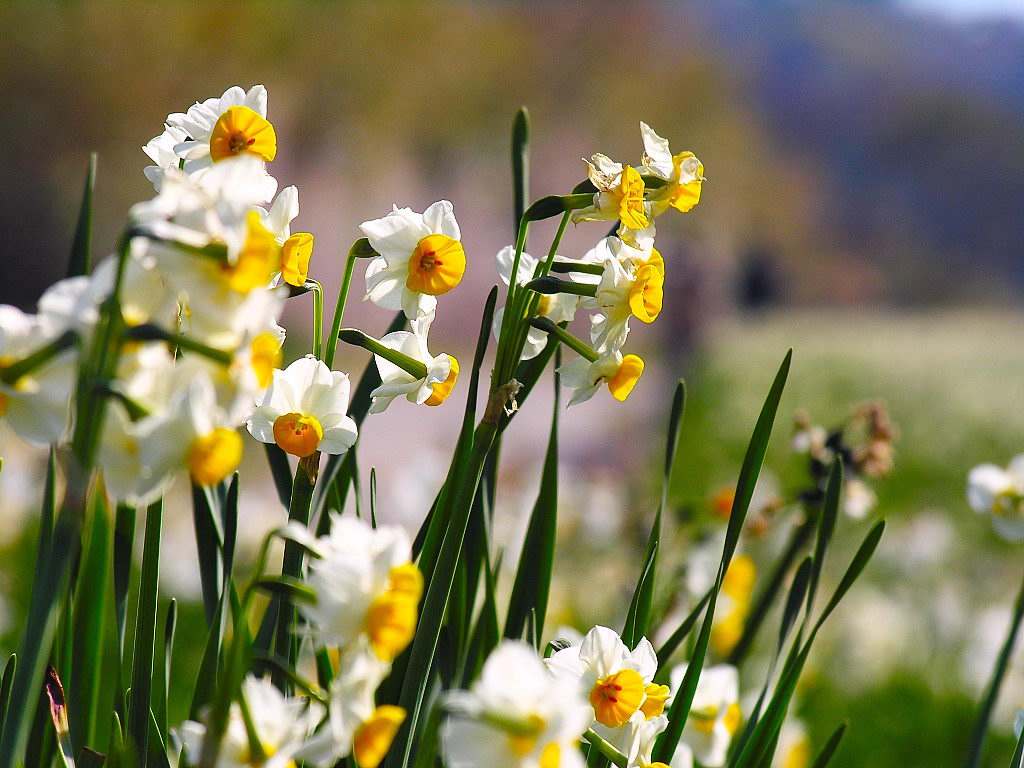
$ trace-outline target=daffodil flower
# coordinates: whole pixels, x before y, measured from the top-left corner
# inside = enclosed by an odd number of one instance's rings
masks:
[[[649,641],[643,637],[632,651],[623,642],[617,633],[607,627],[597,626],[588,632],[581,643],[556,651],[547,661],[548,666],[556,673],[577,681],[578,686],[591,705],[596,732],[616,744],[622,744],[624,736],[623,729],[638,712],[645,719],[656,718],[663,713],[668,695],[667,687],[652,682],[657,669],[657,657]]]
[[[383,412],[395,398],[404,395],[409,402],[431,406],[441,405],[450,395],[456,383],[460,369],[456,358],[448,354],[432,355],[428,348],[428,332],[434,316],[428,316],[411,322],[411,331],[398,331],[387,334],[377,342],[364,337],[364,345],[374,353],[376,364],[382,383],[371,392],[371,413]]]
[[[165,121],[168,126],[179,128],[189,137],[175,147],[176,154],[183,160],[185,173],[195,173],[217,162],[242,155],[251,155],[270,162],[275,158],[277,149],[275,128],[267,119],[267,92],[264,86],[256,85],[246,91],[237,86],[230,87],[218,98],[214,97],[195,104],[184,113],[170,114]]]
[[[772,768],[806,768],[811,765],[813,757],[810,741],[806,726],[800,720],[787,720],[783,725],[780,732],[778,744],[772,763]]]
[[[313,729],[323,715],[323,706],[303,698],[287,698],[268,680],[249,676],[243,681],[241,693],[246,703],[248,717],[264,755],[252,754],[246,720],[238,703],[233,703],[229,711],[227,727],[214,768],[291,768]],[[199,762],[207,729],[205,722],[191,721],[184,722],[178,732],[189,764],[195,765]]]
[[[422,214],[395,206],[392,212],[382,218],[365,222],[359,227],[375,251],[380,255],[371,261],[366,272],[367,299],[384,308],[395,310],[402,309],[411,321],[434,313],[436,297],[453,289],[461,282],[466,266],[466,256],[460,239],[461,233],[450,202],[440,201],[429,206]]]
[[[480,676],[469,691],[457,691],[448,695],[445,703],[449,714],[441,729],[441,746],[445,765],[451,768],[582,768],[584,762],[577,745],[592,718],[592,713],[573,681],[551,673],[531,646],[521,642],[505,640],[493,651],[485,663]]]
[[[390,664],[381,660],[361,642],[348,646],[338,659],[338,674],[331,680],[329,718],[316,734],[311,737],[298,755],[306,764],[328,768],[351,754],[361,768],[377,768],[387,753],[406,714],[402,707],[375,704],[375,691],[391,669]]]
[[[37,368],[11,381],[0,381],[0,419],[5,420],[20,437],[33,444],[46,445],[59,442],[64,438],[70,425],[70,405],[74,388],[76,369],[76,350],[68,348],[57,354]],[[37,315],[29,315],[12,306],[0,304],[0,372],[36,352],[56,336]]]
[[[580,357],[562,365],[559,369],[563,384],[574,391],[569,403],[570,406],[590,400],[602,385],[606,386],[613,397],[620,402],[628,398],[644,370],[644,361],[635,354],[622,355],[621,351],[615,350],[599,355],[595,355],[594,359]]]
[[[234,423],[229,421],[224,411],[218,406],[213,385],[208,376],[196,376],[178,389],[164,413],[155,414],[142,420],[138,427],[139,458],[145,476],[155,488],[181,468],[187,469],[193,482],[201,486],[215,485],[229,476],[239,465],[243,451],[243,443]]]
[[[583,301],[585,307],[596,311],[592,318],[591,338],[597,350],[621,348],[628,336],[630,317],[647,324],[653,323],[661,312],[663,303],[665,270],[664,261],[660,253],[652,247],[646,251],[630,246],[617,237],[603,238],[588,255],[586,260],[603,264],[604,268],[594,296]]]
[[[325,364],[310,354],[293,362],[284,370],[275,370],[272,375],[272,382],[261,399],[248,422],[248,431],[258,440],[265,443],[275,443],[286,452],[302,459],[318,452],[332,454],[343,454],[356,443],[357,429],[355,422],[346,415],[349,401],[350,382],[346,374],[330,370]]]
[[[411,641],[416,624],[418,607],[423,585],[420,571],[412,562],[411,544],[405,530],[391,526],[372,527],[354,516],[342,515],[333,517],[330,534],[315,539],[303,525],[289,525],[288,534],[313,553],[308,580],[317,597],[316,604],[300,606],[319,643],[324,645],[345,647],[364,639],[377,660],[391,662]]]
[[[573,215],[573,221],[620,221],[620,236],[628,240],[632,237],[630,233],[647,228],[652,220],[651,207],[645,198],[645,184],[639,172],[631,166],[615,162],[603,154],[594,154],[590,160],[584,160],[587,166],[589,180],[598,189],[591,206],[577,210]]]
[[[268,211],[260,210],[262,223],[274,236],[281,249],[281,279],[287,284],[298,287],[303,286],[308,275],[309,265],[314,245],[314,236],[307,232],[291,233],[291,223],[299,214],[298,189],[290,185],[279,192]]]
[[[742,723],[742,714],[739,703],[739,680],[736,668],[725,663],[702,669],[681,740],[693,751],[693,755],[702,767],[719,768],[724,765],[731,742]],[[686,663],[673,668],[671,675],[671,688],[674,695],[678,692],[687,668]]]
[[[967,502],[976,513],[991,515],[993,527],[1000,536],[1009,541],[1024,541],[1024,453],[1013,458],[1007,467],[1003,468],[993,464],[982,464],[972,469],[968,476],[967,485]]]
[[[642,167],[649,174],[664,181],[664,185],[653,189],[649,193],[654,215],[659,215],[670,207],[685,213],[692,209],[700,200],[701,188],[704,178],[704,166],[692,152],[686,151],[673,155],[669,147],[669,141],[659,136],[647,123],[641,122],[640,126],[644,149]]]
[[[165,125],[163,133],[153,138],[142,147],[144,153],[152,160],[154,164],[144,169],[144,175],[153,185],[155,189],[159,192],[165,173],[170,169],[179,169],[180,159],[175,148],[189,138],[185,130],[177,126]]]
[[[731,652],[742,635],[750,608],[756,576],[756,565],[750,556],[742,553],[734,556],[730,563],[723,580],[719,601],[712,626],[711,645],[717,655],[726,656]]]

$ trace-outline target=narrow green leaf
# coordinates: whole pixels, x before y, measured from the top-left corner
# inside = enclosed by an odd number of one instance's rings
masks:
[[[77,761],[78,768],[103,768],[107,759],[105,755],[95,751],[86,747],[79,754]]]
[[[273,481],[281,504],[287,509],[291,496],[292,472],[287,455],[280,447],[272,443],[266,443],[264,446]]]
[[[219,502],[213,489],[192,484],[193,516],[204,610],[208,626],[212,622],[220,597],[222,578],[222,564],[223,532],[220,520]]]
[[[1010,768],[1022,768],[1024,765],[1024,729],[1022,729],[1021,733],[1018,737],[1014,753],[1011,759]]]
[[[667,663],[675,652],[687,638],[695,625],[697,620],[711,598],[713,590],[709,590],[700,600],[672,634],[657,650],[659,676],[663,671],[667,676],[668,670]]]
[[[132,699],[127,722],[129,739],[133,744],[138,755],[148,754],[150,709],[156,635],[160,558],[160,546],[163,512],[163,503],[162,499],[147,508],[142,571],[138,601],[132,671]]]
[[[717,598],[741,533],[757,479],[767,448],[778,407],[789,371],[792,355],[790,350],[786,355],[772,385],[757,421],[741,467],[727,529],[721,562],[696,645],[682,682],[668,713],[669,726],[658,739],[654,751],[654,761],[668,764],[674,755],[688,715],[707,653]]]
[[[542,636],[551,582],[556,542],[558,502],[558,428],[560,412],[560,378],[556,369],[554,376],[554,391],[550,433],[543,464],[539,490],[530,518],[510,597],[504,632],[505,638],[519,638],[523,636],[526,620],[531,610],[536,611],[537,621],[535,636]]]
[[[809,612],[812,608],[826,553],[834,531],[839,510],[841,489],[843,481],[843,469],[842,460],[837,457],[834,461],[828,480],[821,514],[818,524],[818,533],[813,561],[814,566],[810,575],[809,587],[807,593],[807,608]]]
[[[136,509],[127,505],[119,504],[116,509],[113,552],[114,602],[118,639],[119,659],[125,660],[124,646],[127,605],[132,567],[136,520]]]
[[[91,251],[93,220],[93,202],[97,159],[97,155],[94,151],[89,157],[82,198],[69,261],[67,276],[71,277],[88,274],[91,269]]]
[[[518,231],[520,221],[528,203],[529,197],[529,152],[530,130],[529,111],[524,107],[520,107],[515,116],[513,123],[511,152],[513,185],[513,209],[514,213],[513,228],[513,237]]]
[[[177,617],[177,605],[176,600],[172,598],[169,602],[165,617],[160,657],[163,661],[162,673],[155,676],[156,685],[154,690],[152,711],[156,719],[157,729],[162,739],[166,739],[168,732],[168,700],[171,689],[171,676],[174,640]]]
[[[992,674],[979,705],[976,718],[972,729],[969,747],[964,765],[968,768],[976,768],[980,766],[991,715],[999,696],[1002,685],[1017,643],[1024,614],[1024,581],[1022,583],[1017,596],[1010,627],[994,666]]]
[[[5,720],[10,703],[11,688],[17,666],[17,653],[11,653],[5,665],[3,673],[0,679],[0,728]]]
[[[70,677],[70,713],[73,742],[78,746],[95,743],[99,711],[98,703],[101,688],[106,682],[103,666],[104,638],[106,628],[109,569],[112,558],[113,538],[113,523],[101,483],[96,485],[88,509],[90,523],[74,595],[73,642],[74,663]]]
[[[811,768],[825,768],[829,764],[836,753],[843,738],[847,727],[847,723],[843,721],[835,730],[830,737],[825,746],[817,756]]]
[[[316,591],[300,579],[294,577],[280,576],[269,576],[259,579],[256,583],[258,588],[271,594],[284,597],[293,602],[303,602],[311,604],[316,602]]]

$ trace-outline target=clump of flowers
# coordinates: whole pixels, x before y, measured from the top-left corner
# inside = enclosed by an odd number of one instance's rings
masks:
[[[280,186],[269,170],[279,148],[265,87],[233,88],[167,117],[162,132],[144,146],[155,194],[133,206],[114,253],[92,267],[89,239],[77,239],[68,277],[45,291],[34,315],[0,306],[0,412],[17,434],[54,450],[46,488],[37,583],[21,651],[5,672],[0,768],[15,768],[30,747],[44,761],[129,764],[140,760],[196,768],[328,768],[341,762],[368,768],[426,765],[556,768],[613,763],[619,768],[768,765],[798,678],[818,629],[842,594],[814,618],[815,578],[787,602],[788,653],[777,673],[774,660],[757,706],[741,711],[738,668],[704,661],[733,652],[752,615],[753,563],[737,547],[789,366],[788,354],[775,380],[733,496],[715,573],[695,610],[656,648],[646,637],[654,622],[664,493],[621,631],[594,626],[577,645],[545,646],[543,636],[555,551],[559,407],[554,410],[544,474],[507,606],[499,607],[498,571],[489,539],[501,435],[561,350],[570,356],[554,377],[578,404],[606,387],[614,400],[626,401],[644,372],[644,361],[626,347],[632,325],[656,322],[665,299],[666,261],[654,244],[656,219],[669,211],[689,212],[699,201],[705,168],[690,151],[672,153],[667,141],[641,122],[639,163],[626,165],[597,152],[586,163],[587,178],[569,193],[529,201],[524,190],[530,131],[525,110],[516,117],[513,148],[518,189],[516,241],[496,254],[500,281],[487,298],[471,365],[436,349],[433,321],[473,265],[451,202],[398,208],[363,223],[344,260],[344,275],[328,326],[311,233],[292,231],[300,210],[298,188]],[[373,415],[392,407],[443,406],[458,392],[467,398],[449,473],[415,537],[389,523],[376,501],[377,471],[370,472],[368,507],[361,502],[358,444]],[[176,610],[172,601],[158,621],[162,507],[172,482],[191,485],[206,634],[200,670],[172,670]],[[238,526],[250,524],[239,506],[239,464],[258,442],[282,504],[280,524],[265,533],[249,579],[234,568]],[[858,412],[867,441],[851,445],[826,437],[823,446],[865,476],[884,474],[891,435],[881,410]],[[307,353],[286,362],[280,320],[287,301],[311,296],[314,337]],[[32,726],[45,664],[74,658],[75,707],[67,707],[56,666],[46,676],[56,746]],[[344,326],[345,307],[361,260],[366,299],[393,315],[384,333]],[[602,221],[592,248],[575,257],[558,253],[569,222]],[[339,340],[370,353],[359,378],[333,368]],[[816,568],[819,572],[839,501],[827,486],[822,500]],[[681,382],[669,417],[664,483],[669,484],[682,415]],[[558,231],[544,249],[527,252],[531,223],[558,217]],[[879,541],[882,524],[873,527],[846,577],[851,584]],[[191,698],[190,717],[179,725],[166,722],[171,692]],[[131,555],[138,516],[145,518],[140,579],[133,585]],[[106,632],[108,576],[111,558],[117,632]],[[132,648],[125,647],[129,593],[136,595]],[[566,327],[583,312],[590,325],[583,339]],[[58,462],[67,482],[59,505],[55,488]],[[493,334],[495,347],[488,383],[483,362]],[[86,194],[80,231],[88,231],[91,197]]]

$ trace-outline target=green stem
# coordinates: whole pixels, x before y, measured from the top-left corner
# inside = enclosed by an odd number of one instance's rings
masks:
[[[571,217],[570,213],[566,211],[561,220],[548,252],[546,260],[535,269],[535,277],[542,277],[547,275],[553,265],[557,251]],[[526,311],[519,316],[526,320],[536,317],[541,297],[538,293],[528,291],[523,293],[526,297]],[[517,351],[514,359],[517,361],[521,358],[523,349],[525,345],[529,331],[529,325],[524,322],[517,329],[516,345],[512,348]]]
[[[597,290],[597,285],[579,283],[550,276],[545,276],[530,281],[524,287],[539,294],[555,294],[562,293],[587,297],[595,297]]]
[[[364,348],[375,355],[382,357],[404,370],[416,379],[424,379],[428,374],[428,370],[425,364],[405,354],[384,345],[377,340],[356,329],[342,329],[338,334],[339,338],[347,343]]]
[[[592,747],[596,748],[601,754],[619,768],[626,768],[627,764],[627,757],[617,750],[614,746],[604,739],[591,729],[588,729],[583,735],[583,739],[590,743]]]
[[[363,239],[359,239],[350,248],[346,259],[345,268],[336,303],[331,330],[326,339],[323,360],[328,367],[332,367],[336,351],[338,336],[342,323],[352,280],[356,260],[359,256],[359,247]]]
[[[967,758],[964,764],[966,768],[976,768],[980,765],[989,722],[1014,650],[1024,614],[1024,583],[1023,581],[1017,597],[1011,625],[1000,652],[991,678],[980,706],[973,729]]]
[[[300,460],[296,469],[289,509],[289,520],[308,526],[313,493],[316,481],[320,456],[319,451]],[[275,648],[277,655],[294,666],[298,653],[298,646],[293,631],[296,620],[296,607],[281,597],[276,635]],[[286,539],[281,576],[296,578],[301,578],[304,549],[296,543]],[[282,688],[289,687],[291,683],[278,673],[274,673],[275,683]]]
[[[322,340],[323,332],[323,323],[324,303],[323,290],[322,285],[316,280],[312,281],[313,305],[313,331],[312,354],[319,359],[322,359],[323,344]]]
[[[601,264],[597,264],[574,262],[554,261],[551,266],[550,272],[559,273],[572,273],[589,274],[599,276],[603,274],[605,267]]]
[[[582,357],[591,362],[595,362],[599,356],[592,348],[580,339],[547,318],[535,318],[528,323],[533,327],[555,336],[558,340],[570,348]]]
[[[78,340],[78,335],[73,331],[69,330],[26,357],[0,370],[0,381],[8,385],[14,385],[19,379],[44,365],[63,351],[75,345]]]
[[[233,358],[232,353],[206,345],[188,336],[170,332],[152,324],[144,324],[125,329],[123,335],[125,339],[141,341],[164,341],[182,350],[193,352],[209,359],[222,365],[230,365]]]

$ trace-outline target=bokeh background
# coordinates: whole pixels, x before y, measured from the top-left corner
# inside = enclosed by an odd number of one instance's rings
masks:
[[[999,646],[1024,566],[1020,548],[1001,543],[964,502],[964,475],[975,463],[1007,460],[1024,448],[1024,312],[1024,4],[1019,0],[863,0],[856,2],[582,3],[352,4],[284,0],[261,3],[4,3],[0,9],[0,168],[0,300],[28,309],[65,267],[88,152],[99,152],[94,247],[109,250],[131,204],[150,195],[141,145],[160,131],[164,116],[234,85],[266,84],[280,144],[274,176],[301,189],[298,228],[317,235],[313,270],[332,296],[357,225],[398,203],[420,209],[440,197],[454,201],[470,261],[465,283],[443,306],[434,330],[439,348],[467,353],[486,291],[497,279],[492,255],[512,238],[508,134],[515,109],[527,104],[533,125],[532,195],[567,192],[584,174],[580,158],[597,151],[638,162],[640,119],[703,160],[708,178],[702,202],[691,214],[659,219],[659,244],[668,264],[665,312],[659,322],[630,336],[650,365],[634,396],[623,407],[599,397],[563,418],[561,547],[551,626],[622,621],[652,513],[664,420],[675,377],[688,378],[690,401],[673,493],[671,578],[687,581],[687,558],[722,529],[713,498],[733,481],[761,400],[787,347],[796,357],[767,466],[766,489],[789,501],[805,481],[805,464],[789,452],[789,417],[801,406],[826,425],[838,424],[865,400],[883,400],[900,429],[894,472],[872,486],[890,526],[876,561],[823,637],[797,711],[817,745],[844,716],[853,722],[837,766],[957,765],[966,743],[973,709]],[[361,463],[379,470],[381,518],[416,526],[439,485],[454,438],[453,410],[413,411],[398,404],[363,430]],[[14,647],[32,574],[41,455],[5,433],[0,491],[0,648]],[[516,421],[503,454],[498,540],[511,564],[533,497],[551,400],[547,386]],[[177,669],[193,669],[202,626],[188,498],[180,487],[164,532],[163,590],[184,604]],[[255,444],[242,470],[248,547],[281,518]],[[1010,676],[996,716],[987,765],[1007,764],[1014,710],[1024,704],[1024,673]],[[786,507],[745,544],[763,570],[797,512]],[[310,306],[298,298],[288,307],[289,350],[300,355],[308,341]],[[379,333],[391,316],[357,301],[348,321]],[[578,257],[600,234],[582,225],[567,236],[563,252]],[[851,551],[870,521],[843,519],[839,550]],[[366,356],[343,349],[340,367],[358,374]],[[761,681],[753,664],[743,686],[755,691]]]

